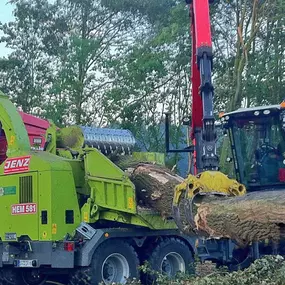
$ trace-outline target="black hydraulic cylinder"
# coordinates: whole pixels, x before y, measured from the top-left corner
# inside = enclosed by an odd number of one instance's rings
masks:
[[[200,90],[202,98],[203,106],[203,117],[202,140],[202,144],[200,149],[201,153],[197,153],[197,157],[201,157],[202,162],[204,170],[218,170],[219,160],[217,154],[216,145],[216,141],[215,120],[213,112],[214,107],[213,104],[213,99],[214,89],[212,83],[212,50],[207,47],[203,47],[198,50],[199,59],[198,59],[201,78],[201,83]]]

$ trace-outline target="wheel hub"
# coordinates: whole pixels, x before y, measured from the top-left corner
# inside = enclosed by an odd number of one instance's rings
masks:
[[[125,284],[127,281],[128,276],[129,278],[129,274],[130,268],[129,270],[129,265],[126,259],[123,255],[116,253],[115,253],[108,256],[103,263],[102,268],[102,273],[101,271],[103,282],[107,285],[114,283],[116,283]]]
[[[170,277],[174,277],[178,272],[180,272],[184,273],[186,270],[186,266],[184,260],[181,255],[175,252],[170,252],[172,253],[169,253],[164,257],[162,262],[161,265],[161,271]]]

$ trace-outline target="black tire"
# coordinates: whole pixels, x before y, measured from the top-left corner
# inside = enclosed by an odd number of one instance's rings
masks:
[[[42,285],[46,284],[47,276],[43,274],[40,273],[42,272],[33,272],[29,270],[26,269],[22,271],[21,274],[22,283],[20,284],[27,285]]]
[[[137,255],[133,247],[129,244],[120,240],[109,240],[100,245],[95,251],[93,255],[92,260],[90,267],[81,269],[76,271],[70,278],[69,285],[97,285],[102,282],[103,283],[108,284],[117,283],[124,284],[124,281],[120,280],[118,281],[116,278],[120,279],[119,275],[122,277],[124,269],[128,271],[128,276],[124,276],[128,278],[128,279],[139,278],[139,274],[138,270],[139,262]],[[113,270],[119,272],[116,276],[110,277],[106,275],[112,275]],[[108,261],[112,268],[113,264],[113,269],[111,268],[108,272]],[[104,269],[106,274],[104,276]],[[103,282],[103,278],[105,281]]]
[[[0,270],[0,285],[23,285],[23,282],[21,277],[21,273],[18,269],[10,268],[5,268]]]
[[[14,268],[5,268],[0,270],[0,285],[27,285],[25,284],[32,285],[44,285],[46,280],[46,276],[42,276],[38,279],[33,278],[29,277],[32,276],[30,271],[26,270],[22,270]]]
[[[167,274],[169,278],[173,278],[178,272],[185,273],[194,273],[194,266],[193,268],[194,260],[193,255],[186,243],[179,239],[175,238],[168,238],[161,241],[156,245],[152,251],[148,253],[147,261],[150,268],[153,271],[164,274]],[[155,282],[156,276],[149,274],[144,274],[143,279],[144,283],[149,284]]]

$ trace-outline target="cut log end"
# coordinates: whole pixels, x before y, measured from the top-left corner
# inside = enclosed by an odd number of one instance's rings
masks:
[[[136,193],[138,206],[144,208],[149,208],[159,213],[164,220],[172,216],[172,206],[173,194],[175,186],[183,181],[183,178],[177,175],[167,168],[161,165],[148,162],[139,161],[130,156],[113,156],[109,158],[119,167],[127,173],[130,179],[134,184],[136,188]]]
[[[173,190],[177,184],[179,184],[183,179],[179,176],[172,173],[166,168],[161,166],[148,164],[139,164],[134,170],[130,177],[132,182],[134,183],[136,187],[137,199],[144,204],[139,206],[147,206],[159,212],[163,218],[172,217],[172,210]]]

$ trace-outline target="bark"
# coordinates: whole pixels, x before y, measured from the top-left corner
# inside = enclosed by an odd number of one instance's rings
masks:
[[[253,192],[237,198],[225,198],[204,203],[199,204],[195,218],[197,228],[209,234],[210,237],[221,238],[225,237],[230,238],[236,241],[241,245],[246,245],[254,241],[259,241],[270,240],[277,242],[282,238],[284,238],[285,220],[285,193],[282,191],[263,191],[259,192]]]
[[[129,177],[136,187],[136,193],[138,206],[145,208],[150,208],[160,214],[165,219],[172,216],[172,204],[174,189],[176,185],[180,184],[183,180],[183,178],[177,175],[164,166],[152,163],[139,161],[130,156],[118,156],[114,155],[109,157],[113,162],[123,170],[127,171]]]
[[[139,164],[134,170],[131,175],[130,178],[136,187],[136,191],[138,203],[139,206],[146,207],[153,209],[161,214],[164,219],[172,216],[172,203],[174,190],[175,186],[184,180],[179,176],[174,174],[166,168],[157,165],[151,164]]]

